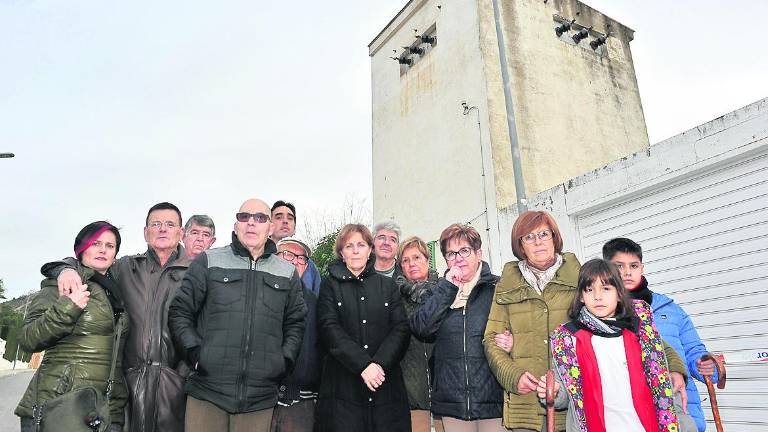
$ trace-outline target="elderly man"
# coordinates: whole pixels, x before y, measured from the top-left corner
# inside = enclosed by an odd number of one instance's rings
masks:
[[[183,348],[193,371],[184,387],[188,396],[185,426],[187,432],[220,431],[240,432],[269,430],[274,406],[277,402],[279,380],[292,369],[300,348],[304,331],[306,310],[300,277],[294,266],[275,255],[276,248],[269,236],[273,230],[269,206],[261,200],[249,199],[243,203],[236,215],[232,243],[228,246],[205,251],[192,263],[169,309],[168,321],[171,332],[178,346]]]
[[[271,428],[271,432],[311,432],[314,426],[315,410],[319,380],[319,356],[317,342],[316,308],[318,299],[318,294],[312,292],[308,287],[304,286],[304,300],[307,306],[306,327],[300,352],[293,372],[281,382],[278,395],[278,403],[273,413]],[[285,237],[277,245],[277,256],[294,265],[300,276],[306,272],[310,260],[311,250],[309,246],[303,242],[294,238]]]
[[[374,236],[374,252],[376,259],[374,267],[375,271],[384,276],[391,277],[395,277],[402,272],[396,261],[401,231],[400,227],[392,221],[385,221],[375,225],[373,230]]]
[[[294,204],[281,200],[277,200],[273,205],[271,209],[272,220],[275,225],[275,228],[271,238],[277,245],[281,239],[294,236],[296,228],[296,209]],[[319,295],[321,276],[313,260],[309,259],[306,270],[302,276],[303,285],[316,295]]]
[[[193,215],[188,220],[184,227],[184,233],[182,239],[187,256],[193,260],[202,252],[210,248],[216,240],[215,233],[215,226],[213,221],[208,215]]]
[[[119,258],[108,271],[117,282],[119,292],[130,318],[130,326],[124,350],[123,364],[126,383],[129,389],[129,411],[127,416],[126,431],[147,432],[183,432],[185,397],[182,387],[188,369],[174,349],[165,320],[168,305],[188,268],[190,261],[180,243],[182,232],[182,218],[179,209],[171,203],[163,202],[150,207],[145,222],[144,235],[148,248],[145,253]],[[45,276],[58,278],[60,293],[66,292],[82,283],[78,274],[72,269],[74,261],[69,259],[44,265],[42,271]]]

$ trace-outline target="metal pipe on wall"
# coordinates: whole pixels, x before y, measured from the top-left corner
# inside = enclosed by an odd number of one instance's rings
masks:
[[[511,92],[505,43],[501,25],[501,19],[498,0],[492,0],[496,32],[500,58],[501,70],[507,116],[508,134],[509,132],[511,150],[514,180],[515,184],[516,200],[518,215],[527,210],[527,205],[518,138],[516,127],[516,122],[514,116],[514,107]]]

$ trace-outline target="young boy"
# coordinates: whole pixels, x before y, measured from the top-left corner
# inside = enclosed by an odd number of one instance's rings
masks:
[[[616,238],[607,242],[602,249],[603,259],[612,262],[619,270],[625,286],[633,298],[643,300],[651,305],[656,326],[663,339],[676,350],[688,367],[690,375],[703,382],[705,375],[714,375],[715,364],[710,360],[702,361],[701,357],[708,352],[701,340],[687,313],[670,298],[662,294],[656,293],[649,289],[647,280],[643,275],[642,250],[640,245],[627,238]],[[706,429],[706,425],[699,395],[693,380],[689,380],[686,387],[687,393],[687,406],[688,412],[695,420],[698,431],[702,432]],[[715,376],[712,381],[717,381]]]

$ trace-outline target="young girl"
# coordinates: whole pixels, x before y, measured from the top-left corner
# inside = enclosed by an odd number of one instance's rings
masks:
[[[650,306],[639,300],[632,300],[625,289],[616,268],[607,261],[594,259],[583,265],[579,273],[578,292],[568,311],[571,321],[558,327],[551,335],[551,346],[556,382],[555,387],[556,393],[555,408],[569,408],[566,426],[567,432],[603,432],[607,431],[638,432],[677,432],[679,428],[673,405],[673,394],[669,370],[660,337],[653,324]],[[540,398],[545,396],[545,377],[541,377],[537,390]]]

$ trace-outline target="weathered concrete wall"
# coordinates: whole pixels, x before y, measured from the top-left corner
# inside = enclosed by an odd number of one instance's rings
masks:
[[[448,2],[413,0],[370,45],[372,75],[373,127],[373,220],[392,219],[400,223],[406,235],[415,234],[427,240],[437,240],[442,229],[451,223],[470,221],[484,236],[484,244],[497,252],[498,233],[487,235],[484,211],[486,197],[491,211],[490,218],[495,229],[497,220],[490,152],[484,77],[478,37],[478,24],[475,0],[459,0]],[[414,41],[414,29],[424,32],[435,23],[437,27],[438,44],[407,72],[401,76],[399,65],[389,57],[396,56]],[[464,115],[461,102],[478,107]],[[481,174],[484,165],[488,174],[485,192]],[[485,161],[481,160],[481,145],[484,149]],[[481,126],[478,130],[478,113]]]
[[[647,133],[629,45],[634,31],[576,0],[559,0],[544,2],[537,0],[500,1],[510,70],[511,84],[527,196],[534,194],[625,155],[648,147]],[[515,191],[498,52],[491,0],[478,0],[480,15],[480,35],[486,78],[497,198],[499,209],[515,204]],[[603,33],[612,32],[606,46],[595,52],[588,45],[593,36],[577,44],[556,38],[554,13]]]
[[[582,253],[577,224],[577,217],[598,207],[609,205],[632,196],[644,194],[686,177],[755,153],[765,152],[768,147],[768,97],[654,145],[647,150],[631,154],[530,197],[529,208],[548,211],[554,216],[562,232],[566,250]],[[502,243],[502,261],[514,260],[511,248],[511,227],[517,216],[515,205],[500,211],[500,220]]]

